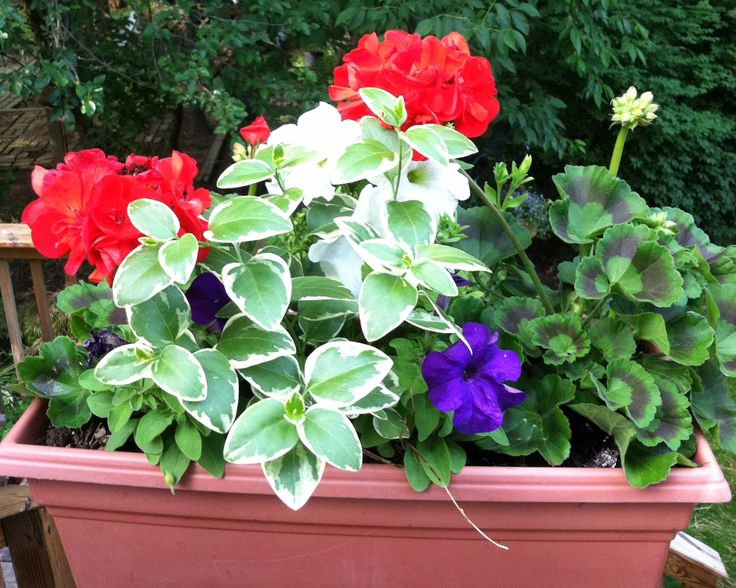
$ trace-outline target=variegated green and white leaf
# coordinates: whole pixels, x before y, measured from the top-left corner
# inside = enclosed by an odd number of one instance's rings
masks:
[[[224,266],[222,274],[223,284],[230,298],[242,312],[262,328],[270,330],[279,325],[288,307],[291,296],[291,282],[289,268],[284,260],[272,253],[260,253],[244,263],[235,263]]]
[[[399,396],[390,390],[385,385],[380,385],[368,394],[360,399],[352,405],[339,409],[350,417],[362,414],[370,414],[388,408],[395,406],[399,400]]]
[[[427,212],[422,202],[414,200],[406,201],[388,201],[387,206],[387,224],[390,232],[396,240],[412,248],[419,245],[430,245],[434,239],[436,231],[436,227],[432,218]]]
[[[276,170],[271,163],[257,158],[240,161],[230,165],[220,176],[217,181],[217,187],[221,189],[229,189],[243,187],[269,179],[275,174]]]
[[[415,308],[407,317],[405,321],[413,326],[426,331],[440,333],[456,333],[457,329],[448,318],[434,314],[420,308]]]
[[[425,259],[429,259],[449,268],[458,270],[473,271],[481,271],[488,272],[490,271],[480,260],[460,249],[444,245],[436,244],[431,245],[424,245],[416,247],[416,254],[417,260]]]
[[[259,240],[276,235],[288,232],[292,229],[292,224],[287,215],[279,208],[267,200],[253,196],[242,196],[228,199],[217,206],[211,213],[208,228],[204,235],[206,239],[216,242],[233,243],[239,243]]]
[[[222,433],[227,433],[235,420],[237,412],[239,394],[238,379],[227,358],[217,350],[211,349],[203,349],[195,352],[194,356],[203,368],[207,384],[207,397],[203,400],[194,402],[190,401],[182,401],[182,405],[191,416],[207,428]]]
[[[196,263],[198,251],[198,241],[194,235],[190,233],[185,233],[181,238],[172,240],[165,243],[161,246],[158,255],[159,262],[164,271],[172,281],[182,284],[186,283],[190,278]]]
[[[449,162],[449,154],[444,142],[438,133],[433,128],[423,125],[418,125],[408,129],[400,135],[413,149],[422,155],[442,165],[447,165]]]
[[[299,510],[310,498],[320,481],[325,470],[325,461],[317,457],[301,443],[297,443],[289,452],[280,457],[262,464],[262,469],[269,484],[280,500],[294,511]]]
[[[412,266],[409,275],[415,279],[419,284],[432,291],[443,295],[452,297],[457,296],[458,292],[457,286],[449,272],[443,266],[436,262],[425,259],[417,263]]]
[[[151,367],[154,359],[150,352],[135,344],[128,344],[114,349],[105,355],[100,361],[95,368],[94,374],[97,379],[105,384],[116,386],[123,386],[151,376]]]
[[[435,132],[441,139],[448,153],[449,157],[453,159],[460,158],[477,153],[477,148],[473,142],[458,131],[446,126],[431,124],[422,126]]]
[[[305,365],[305,375],[306,389],[319,404],[326,407],[339,408],[353,404],[376,388],[388,374],[392,366],[392,360],[381,351],[368,345],[347,341],[333,341],[319,347],[307,357]]]
[[[203,368],[192,353],[181,347],[172,344],[165,347],[152,366],[151,372],[154,382],[162,389],[180,400],[197,401],[204,400],[207,396],[207,380]]]
[[[220,341],[215,347],[228,358],[233,368],[238,369],[246,368],[273,360],[279,357],[296,354],[295,344],[288,332],[280,326],[270,330],[264,330],[244,315],[237,315],[228,320],[223,330]]]
[[[189,302],[180,289],[175,286],[170,286],[142,303],[127,308],[128,322],[134,334],[150,346],[160,348],[177,341],[187,330],[191,321],[191,312]]]
[[[402,277],[380,272],[373,272],[367,276],[363,282],[359,298],[359,310],[361,325],[364,335],[369,342],[377,340],[384,336],[404,322],[416,305],[418,293],[416,288]]]
[[[337,411],[318,406],[313,406],[306,411],[303,421],[296,425],[300,440],[313,453],[330,464],[339,469],[351,471],[358,471],[362,464],[362,446],[353,425],[345,415]]]
[[[164,204],[158,201],[146,198],[140,198],[129,203],[127,209],[129,218],[132,224],[142,233],[147,236],[160,241],[166,241],[176,237],[180,228],[180,224],[178,219],[172,210]]]
[[[352,292],[336,279],[320,276],[301,276],[292,278],[292,301],[309,300],[355,300]]]
[[[114,303],[120,307],[137,304],[143,302],[170,285],[172,281],[161,266],[158,258],[159,246],[141,245],[135,249],[126,257],[118,268],[115,275],[112,288]]]
[[[386,239],[379,238],[377,239],[370,239],[363,241],[357,246],[357,250],[362,259],[375,271],[387,271],[391,273],[403,273],[408,268],[408,264],[405,258],[411,259],[411,252],[407,249],[403,248],[400,244],[392,242]]]
[[[399,162],[396,154],[388,149],[384,144],[375,140],[370,139],[350,145],[337,161],[335,173],[331,181],[335,184],[343,184],[378,176],[393,168]]]
[[[241,376],[255,389],[264,395],[284,401],[302,388],[302,379],[300,367],[295,357],[291,356],[283,356],[270,361],[247,368],[238,370]]]
[[[263,463],[277,458],[285,454],[295,446],[299,439],[295,425],[284,418],[284,403],[274,399],[268,398],[254,403],[246,409],[233,425],[227,437],[224,448],[224,458],[229,462],[239,464],[250,464]]]

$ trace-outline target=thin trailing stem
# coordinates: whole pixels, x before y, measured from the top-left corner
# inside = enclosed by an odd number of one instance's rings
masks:
[[[492,213],[508,237],[532,281],[535,289],[544,307],[547,314],[554,314],[554,310],[545,292],[542,284],[532,262],[527,255],[521,243],[506,220],[503,214],[494,203],[488,197],[472,177],[470,177],[464,170],[460,170],[467,179],[472,190],[490,209]]]

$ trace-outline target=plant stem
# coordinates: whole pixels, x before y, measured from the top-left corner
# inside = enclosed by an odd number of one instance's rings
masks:
[[[476,182],[465,171],[461,169],[461,173],[466,177],[472,190],[490,209],[492,213],[503,229],[516,251],[525,269],[529,275],[533,283],[535,289],[544,307],[547,314],[554,314],[554,310],[546,294],[533,264],[527,255],[521,243],[506,220],[503,214],[493,202],[488,197]]]
[[[622,127],[619,132],[614,148],[609,167],[609,172],[613,177],[617,176],[622,156],[623,150],[629,131],[627,127]]]
[[[611,296],[608,294],[599,300],[599,301],[586,317],[582,323],[583,328],[595,315],[598,311],[608,299]]]
[[[399,149],[398,147],[399,162],[396,183],[393,192],[393,201],[397,200],[398,195],[398,191],[401,178],[402,167],[403,149],[403,142],[399,137]]]

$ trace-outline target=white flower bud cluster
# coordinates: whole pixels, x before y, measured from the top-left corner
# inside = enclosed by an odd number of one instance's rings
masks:
[[[632,130],[638,126],[646,126],[651,124],[657,117],[656,112],[660,106],[652,102],[653,96],[652,92],[644,92],[638,98],[636,88],[632,86],[621,96],[614,98],[611,102],[613,109],[612,122],[630,130]]]

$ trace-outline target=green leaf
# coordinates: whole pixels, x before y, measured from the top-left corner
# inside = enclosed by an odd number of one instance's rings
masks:
[[[102,358],[95,368],[94,374],[97,379],[106,384],[120,386],[132,383],[151,376],[151,370],[154,358],[146,351],[134,344],[129,344],[114,349]]]
[[[104,391],[91,394],[86,398],[87,404],[91,412],[96,416],[104,419],[108,418],[110,412],[113,407],[113,400],[114,392],[110,391]]]
[[[420,308],[416,308],[406,317],[405,322],[425,331],[441,333],[456,333],[459,329],[453,324],[451,320],[444,315],[434,314]]]
[[[638,431],[637,437],[644,445],[653,446],[663,442],[673,451],[677,450],[683,441],[687,440],[693,432],[692,422],[687,395],[678,391],[677,386],[666,380],[659,380],[657,384],[662,401],[661,405],[657,407],[654,419],[644,428]]]
[[[120,307],[131,305],[140,304],[170,285],[172,281],[161,266],[158,258],[159,246],[153,246],[141,245],[135,249],[126,257],[118,268],[114,278],[112,289],[115,304]]]
[[[78,381],[79,377],[85,369],[86,355],[69,337],[59,336],[52,341],[41,344],[38,357],[28,357],[18,364],[18,373],[21,379],[28,389],[42,397],[49,398],[76,395],[83,390]]]
[[[207,396],[207,380],[203,368],[192,353],[174,344],[165,346],[152,366],[151,373],[154,382],[163,390],[182,401],[193,401],[204,400]]]
[[[374,390],[388,374],[392,365],[391,359],[379,350],[367,345],[346,341],[335,341],[320,346],[307,357],[305,365],[305,387],[318,404],[330,408],[338,408],[351,405]]]
[[[508,334],[515,335],[523,322],[532,320],[536,318],[543,317],[545,314],[543,305],[538,299],[534,298],[513,296],[505,298],[501,304],[495,311],[493,315],[495,324]]]
[[[414,278],[423,286],[432,291],[443,295],[452,297],[457,296],[458,292],[457,286],[449,272],[441,265],[430,260],[423,260],[413,265],[410,271],[410,275]]]
[[[370,139],[359,143],[355,143],[349,146],[338,160],[332,181],[336,184],[344,184],[371,177],[379,176],[394,167],[397,163],[396,154],[379,141]]]
[[[369,342],[379,339],[400,325],[408,316],[417,304],[417,289],[402,277],[380,272],[373,272],[367,276],[363,282],[359,298],[359,310],[361,325],[364,335]]]
[[[224,450],[224,456],[227,462],[242,464],[248,464],[261,463],[278,458],[292,449],[300,439],[296,427],[284,417],[284,404],[277,400],[268,398],[254,403],[243,412],[233,425],[226,439]]]
[[[625,475],[632,486],[642,488],[652,484],[660,482],[666,478],[677,459],[677,453],[670,450],[663,444],[653,447],[646,447],[635,439],[636,431],[633,425],[623,416],[601,405],[587,404],[573,404],[571,408],[593,422],[606,433],[613,436],[618,446]]]
[[[220,433],[227,433],[235,419],[237,411],[239,394],[238,379],[227,358],[221,353],[214,349],[202,349],[194,353],[194,357],[202,367],[206,381],[207,394],[205,399],[198,401],[182,401],[182,405],[191,416],[207,428]]]
[[[428,259],[432,260],[451,269],[469,271],[480,271],[489,272],[489,269],[480,261],[470,254],[459,248],[437,244],[432,245],[420,246],[416,247],[417,260]]]
[[[645,201],[636,193],[632,191],[626,182],[611,175],[607,168],[599,166],[573,166],[567,165],[563,174],[558,174],[552,178],[562,199],[553,203],[550,212],[550,223],[555,234],[567,243],[589,243],[608,227],[629,222],[636,218],[645,218],[649,211]]]
[[[358,471],[362,464],[362,447],[354,428],[346,416],[337,411],[317,406],[313,406],[306,411],[304,419],[297,427],[299,437],[304,445],[313,453],[330,464],[339,469],[351,471]]]
[[[166,447],[161,455],[159,466],[169,487],[174,491],[174,486],[180,482],[189,466],[190,461],[179,449],[175,443],[169,443]]]
[[[386,204],[388,229],[396,240],[405,244],[410,247],[414,247],[418,245],[427,245],[432,242],[434,234],[433,222],[422,203],[416,200],[400,201],[391,200]]]
[[[120,320],[116,320],[120,310],[114,305],[111,287],[104,281],[94,285],[81,281],[73,285],[66,287],[57,297],[56,305],[62,312],[72,315],[77,314],[81,315],[89,326],[97,327],[108,326],[125,322],[124,312]],[[94,324],[101,320],[104,324]],[[85,331],[85,336],[89,334]]]
[[[293,340],[286,330],[279,326],[271,330],[263,330],[244,315],[237,315],[228,320],[222,332],[220,341],[215,348],[225,355],[235,369],[241,369],[264,363],[283,356],[296,354],[296,348]]]
[[[264,474],[269,484],[280,500],[293,510],[299,510],[309,499],[319,483],[324,472],[325,462],[316,456],[301,443],[297,443],[289,452],[280,457],[262,464]]]
[[[133,433],[136,428],[138,423],[138,419],[127,419],[120,427],[113,431],[111,426],[111,433],[107,441],[105,449],[109,451],[115,451],[125,444]]]
[[[209,436],[202,438],[202,453],[197,463],[214,477],[220,478],[224,477],[225,461],[223,456],[225,436],[218,434],[210,434]]]
[[[611,284],[617,292],[632,301],[649,302],[659,307],[669,307],[684,295],[682,278],[676,269],[674,259],[667,249],[653,241],[644,241],[643,227],[634,227],[626,225],[609,228],[605,233],[597,248],[597,254],[605,269]]]
[[[268,201],[274,204],[288,216],[292,215],[303,201],[303,191],[298,188],[288,188],[284,193],[267,196]]]
[[[576,270],[575,290],[582,299],[595,300],[605,297],[610,291],[610,284],[604,268],[600,260],[594,257],[586,257],[580,260]]]
[[[111,433],[115,433],[120,430],[123,429],[130,420],[133,412],[130,402],[126,401],[113,407],[108,416],[108,427]]]
[[[736,377],[736,284],[725,284],[717,286],[711,286],[708,291],[712,301],[717,311],[716,330],[715,334],[716,354],[723,374],[730,377]]]
[[[620,318],[631,325],[635,329],[636,338],[654,343],[660,351],[666,355],[670,352],[670,348],[665,321],[661,314],[646,312],[635,315],[627,315],[619,314]]]
[[[217,187],[221,189],[230,189],[248,186],[271,178],[276,172],[275,167],[271,164],[260,159],[249,159],[234,163],[224,170],[217,181]]]
[[[668,356],[679,364],[690,366],[702,365],[709,357],[709,350],[714,340],[714,332],[706,318],[699,314],[692,312],[688,312],[678,319],[666,325],[667,335],[670,346]]]
[[[533,345],[546,349],[544,356],[544,362],[553,365],[560,365],[566,362],[571,362],[588,354],[590,347],[590,338],[583,328],[579,317],[573,313],[564,313],[536,318],[524,323],[522,327],[522,337],[528,338]]]
[[[372,422],[375,430],[384,440],[392,440],[409,437],[409,431],[404,417],[396,410],[392,408],[387,408],[373,414]]]
[[[238,243],[256,241],[291,231],[293,225],[286,214],[269,201],[253,196],[242,196],[229,199],[215,207],[211,214],[208,229],[204,234],[205,238],[213,242],[232,243]]]
[[[425,472],[419,460],[411,449],[407,449],[404,455],[404,468],[407,480],[415,492],[424,492],[429,486],[431,481]]]
[[[151,346],[160,348],[177,341],[188,330],[191,320],[191,310],[187,299],[177,286],[170,286],[140,304],[128,308],[129,324],[135,335]]]
[[[270,361],[247,368],[239,370],[240,375],[255,389],[262,394],[284,401],[301,389],[301,372],[297,360],[292,356],[283,356]]]
[[[408,265],[405,259],[409,253],[400,245],[385,239],[380,238],[378,239],[369,239],[361,242],[356,249],[363,260],[375,271],[388,271],[392,273],[401,273]]]
[[[158,255],[158,259],[161,266],[168,277],[173,281],[182,284],[186,283],[190,278],[196,264],[199,244],[195,236],[190,233],[186,233],[179,238],[163,244],[160,249]]]
[[[449,164],[449,154],[439,134],[431,128],[423,125],[418,125],[408,129],[400,135],[417,152],[426,157],[443,165]]]
[[[433,406],[429,400],[428,396],[421,394],[413,397],[414,419],[414,423],[416,427],[419,441],[423,441],[429,438],[439,424],[440,418],[442,413]]]
[[[388,92],[379,88],[368,87],[359,89],[359,95],[365,104],[380,120],[393,127],[398,128],[402,126],[406,119],[407,115],[405,110],[403,98],[394,96]]]
[[[51,398],[48,405],[47,411],[47,415],[52,424],[56,427],[66,427],[74,429],[82,426],[90,420],[92,413],[87,402],[89,397],[87,392],[82,392],[77,394]]]
[[[161,435],[173,423],[173,416],[169,413],[162,410],[153,410],[148,412],[139,420],[135,431],[134,438],[136,443],[141,450],[147,453],[161,453],[164,447]]]
[[[516,254],[516,249],[504,231],[497,219],[488,207],[482,206],[465,209],[459,208],[457,212],[457,221],[460,226],[467,227],[462,231],[467,237],[455,243],[456,247],[472,255],[483,262],[487,267],[493,267],[502,261]],[[531,245],[531,235],[525,228],[521,226],[515,217],[509,213],[505,213],[504,217],[524,249]]]
[[[727,379],[719,368],[718,363],[712,360],[697,368],[697,376],[694,380],[691,401],[694,415],[698,423],[705,432],[714,430],[718,433],[719,445],[724,449],[736,454],[736,403],[730,394]]]
[[[180,227],[179,220],[171,209],[161,202],[146,198],[140,198],[129,203],[127,209],[128,215],[132,224],[143,234],[159,241],[165,241],[176,238]]]
[[[509,447],[503,447],[501,451],[513,455],[527,455],[537,450],[550,464],[560,465],[570,454],[571,429],[567,418],[559,407],[571,401],[575,395],[575,387],[571,382],[556,375],[548,375],[537,381],[522,381],[520,387],[526,394],[526,400],[520,405],[505,411],[503,428],[509,440]],[[483,446],[483,441],[477,441],[479,445]]]
[[[628,415],[637,426],[641,428],[648,426],[654,418],[657,406],[661,406],[661,398],[654,378],[638,363],[622,358],[618,358],[610,362],[607,369],[607,380],[606,393],[603,399],[612,409],[624,407]]]
[[[418,442],[416,447],[418,454],[418,460],[428,478],[435,484],[441,487],[448,487],[451,475],[451,464],[449,451],[446,442],[441,437],[431,437],[423,441]]]
[[[195,461],[200,459],[202,451],[202,438],[196,426],[190,420],[185,418],[177,423],[175,431],[175,442],[181,452],[190,460]]]
[[[628,359],[633,355],[636,349],[636,344],[632,329],[625,323],[613,318],[603,318],[595,322],[589,330],[592,343],[596,347],[602,352],[606,360],[610,362],[617,358]]]
[[[449,127],[440,125],[428,124],[423,127],[434,131],[440,138],[450,158],[453,159],[460,158],[477,153],[477,149],[474,143],[469,139],[459,132]]]
[[[244,314],[260,327],[266,330],[274,329],[280,324],[288,307],[291,296],[291,281],[289,269],[285,261],[278,256],[268,253],[260,253],[244,263],[235,263],[225,266],[222,273],[223,284],[230,298]]]

